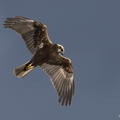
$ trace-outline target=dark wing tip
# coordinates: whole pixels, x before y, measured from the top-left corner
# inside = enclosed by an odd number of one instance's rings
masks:
[[[62,106],[66,106],[71,105],[72,96],[71,92],[72,94],[72,89],[70,92],[65,95],[63,95],[59,96],[58,102],[61,103]]]
[[[71,105],[72,96],[74,95],[74,84],[73,75],[72,73],[70,78],[65,78],[63,81],[62,86],[60,86],[60,90],[58,89],[59,85],[58,88],[56,85],[56,87],[58,94],[59,98],[58,102],[61,103],[62,107],[63,106]]]

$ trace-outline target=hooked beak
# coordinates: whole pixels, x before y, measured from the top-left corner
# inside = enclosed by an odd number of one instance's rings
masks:
[[[64,52],[61,52],[61,55],[64,55]]]

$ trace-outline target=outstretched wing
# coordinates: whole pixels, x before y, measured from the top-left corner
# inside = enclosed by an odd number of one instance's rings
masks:
[[[67,58],[64,57],[60,55],[59,58],[55,58],[54,60],[51,60],[46,63],[42,64],[40,67],[48,74],[51,79],[52,83],[56,90],[59,97],[59,103],[61,103],[61,104],[66,106],[71,104],[71,100],[73,95],[74,95],[74,79],[72,66],[71,61]]]
[[[16,16],[14,17],[16,18],[7,18],[7,22],[6,20],[4,26],[6,27],[4,28],[9,28],[15,31],[19,34],[20,34],[24,41],[26,45],[26,46],[33,56],[35,54],[37,50],[43,47],[47,44],[51,44],[52,43],[49,38],[48,35],[47,31],[47,27],[43,24],[39,22],[32,20],[31,20],[27,18]]]

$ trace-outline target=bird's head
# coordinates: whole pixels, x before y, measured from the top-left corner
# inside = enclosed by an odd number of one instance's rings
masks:
[[[59,54],[60,53],[63,55],[65,51],[63,46],[59,44],[57,44],[58,48],[57,50]]]

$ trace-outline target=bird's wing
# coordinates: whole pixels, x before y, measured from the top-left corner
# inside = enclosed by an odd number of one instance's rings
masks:
[[[71,100],[73,95],[74,95],[74,81],[73,70],[71,62],[71,60],[60,55],[59,58],[55,58],[52,60],[48,61],[48,62],[41,65],[40,67],[48,74],[51,79],[53,85],[56,90],[59,97],[59,103],[61,103],[61,104],[66,106],[71,104]]]
[[[5,28],[9,28],[13,30],[19,34],[20,34],[24,41],[26,45],[26,46],[32,55],[34,55],[38,49],[39,49],[43,47],[47,44],[51,44],[52,43],[49,38],[48,35],[47,31],[47,27],[43,24],[39,22],[26,18],[17,16],[14,17],[16,18],[7,18],[7,22],[6,20],[4,26]]]

